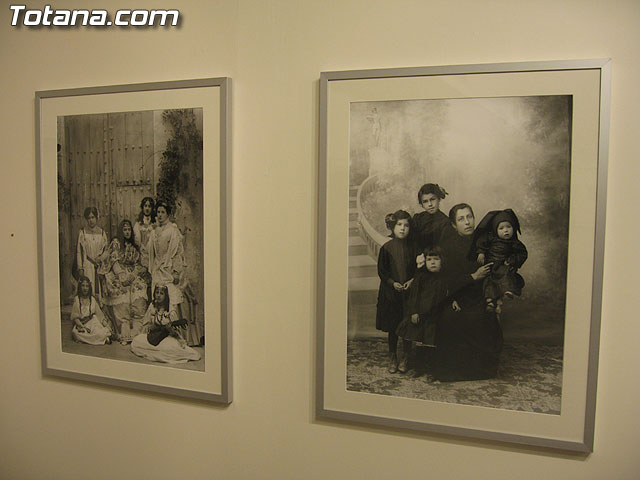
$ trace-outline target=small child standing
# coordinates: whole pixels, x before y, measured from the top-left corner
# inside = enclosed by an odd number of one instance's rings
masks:
[[[111,343],[111,331],[98,303],[92,294],[92,286],[88,277],[84,276],[80,276],[78,280],[78,287],[77,296],[75,297],[71,313],[71,320],[74,325],[72,329],[72,337],[75,341],[85,343],[92,345],[102,345]]]
[[[389,372],[394,373],[398,371],[397,343],[398,337],[395,332],[404,315],[407,292],[410,288],[416,268],[414,244],[410,239],[411,223],[411,217],[409,213],[403,210],[399,210],[392,214],[388,214],[385,218],[386,227],[391,231],[391,239],[381,247],[378,257],[378,272],[380,283],[377,302],[376,323],[377,329],[388,333],[388,345],[390,357]],[[407,340],[403,348],[409,348],[411,343]]]
[[[446,303],[448,293],[444,276],[441,272],[444,262],[441,248],[437,246],[423,250],[425,261],[425,268],[417,271],[411,288],[404,318],[397,328],[396,333],[400,338],[411,342],[411,351],[402,360],[399,367],[399,371],[407,371],[409,367],[410,357],[416,342],[429,346],[435,346],[435,334],[437,321]]]
[[[518,239],[517,235],[520,231],[519,220],[511,208],[499,211],[490,211],[481,221],[474,233],[474,250],[477,254],[477,262],[481,264],[492,264],[490,275],[483,281],[483,290],[486,303],[486,311],[495,312],[504,298],[512,299],[515,295],[519,296],[524,285],[524,280],[517,272],[528,258],[528,253],[524,244]]]

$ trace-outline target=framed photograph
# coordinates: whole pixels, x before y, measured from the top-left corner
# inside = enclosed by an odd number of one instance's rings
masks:
[[[229,167],[230,129],[230,78],[209,78],[192,80],[43,91],[36,92],[36,127],[42,360],[43,374],[47,374],[222,403],[232,402],[230,215]]]
[[[320,81],[317,373],[316,414],[321,418],[583,452],[593,451],[604,244],[610,77],[610,60],[578,60],[323,72]]]

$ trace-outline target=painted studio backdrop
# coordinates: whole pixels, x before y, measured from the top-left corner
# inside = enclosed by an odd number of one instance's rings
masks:
[[[63,351],[133,361],[141,361],[125,348],[116,350],[129,341],[126,318],[140,315],[140,309],[146,310],[153,297],[152,284],[159,283],[152,276],[153,255],[147,245],[151,233],[156,228],[155,205],[160,201],[168,206],[170,223],[176,227],[171,240],[174,281],[169,283],[172,304],[179,301],[179,316],[190,320],[189,328],[183,328],[183,336],[189,346],[196,346],[203,352],[204,321],[203,250],[203,180],[202,108],[190,109],[143,111],[80,115],[58,117],[58,192],[60,273]],[[91,278],[93,294],[113,332],[114,345],[95,346],[72,341],[70,314],[78,288],[78,270],[84,262],[84,276]],[[136,249],[131,258],[120,257],[120,263],[129,262],[129,277],[121,275],[121,265],[114,266],[113,241],[119,239],[120,254],[124,255],[124,238],[128,237],[127,222],[135,239]],[[144,198],[152,199],[154,210],[151,218],[143,214]],[[197,362],[190,362],[187,368],[204,370],[204,358]],[[129,310],[123,313],[120,300],[123,295],[131,295],[127,303]],[[134,297],[144,297],[144,303],[134,307]],[[120,282],[116,292],[111,283],[119,274]],[[95,216],[95,227],[91,228],[90,216]]]
[[[519,97],[367,102],[352,103],[350,113],[349,287],[347,331],[347,390],[466,404],[556,414],[560,413],[568,241],[572,96]],[[379,248],[390,239],[384,215],[402,209],[414,215],[423,211],[416,195],[424,183],[439,183],[449,194],[440,202],[440,209],[446,216],[453,205],[464,202],[474,207],[476,226],[488,211],[512,208],[517,214],[523,232],[518,237],[526,246],[530,256],[519,272],[526,281],[521,296],[505,303],[499,316],[504,336],[498,378],[482,381],[434,383],[413,375],[392,375],[387,372],[387,350],[385,333],[376,330],[376,300],[380,282],[376,266]]]

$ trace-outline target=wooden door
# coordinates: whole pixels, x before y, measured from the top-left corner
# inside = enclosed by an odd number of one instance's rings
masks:
[[[111,237],[116,235],[119,222],[127,218],[134,224],[140,211],[140,202],[145,196],[154,197],[154,152],[153,111],[109,114],[108,117],[111,164],[110,212],[110,227]]]
[[[84,210],[88,207],[97,207],[99,214],[98,223],[105,231],[109,239],[116,237],[119,223],[125,218],[134,223],[140,210],[140,201],[147,196],[154,197],[154,152],[153,111],[120,113],[65,116],[59,124],[58,141],[60,145],[59,161],[59,208],[61,280],[63,299],[74,293],[70,275],[79,230],[85,225]]]

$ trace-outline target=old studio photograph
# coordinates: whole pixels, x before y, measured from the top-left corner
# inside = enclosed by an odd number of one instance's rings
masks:
[[[592,448],[600,318],[606,188],[606,166],[608,61],[595,60],[413,67],[323,72],[320,83],[318,277],[317,416],[382,426],[587,451]]]
[[[134,362],[149,362],[196,370],[204,370],[203,246],[203,171],[202,108],[62,116],[58,118],[58,200],[61,330],[63,352]]]
[[[229,78],[224,77],[36,92],[37,143],[39,203],[42,363],[45,374],[225,403],[231,402],[229,290],[230,276],[228,209],[230,202],[228,186],[229,102]]]
[[[564,314],[567,262],[572,97],[551,96],[394,101],[352,103],[350,112],[349,203],[349,262],[347,390],[559,415],[562,391]]]

